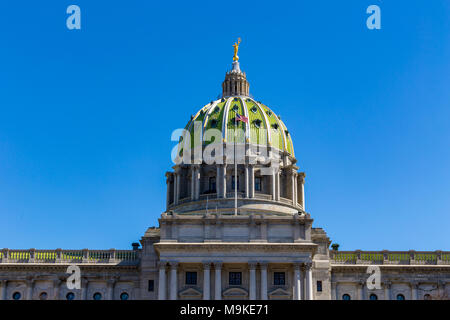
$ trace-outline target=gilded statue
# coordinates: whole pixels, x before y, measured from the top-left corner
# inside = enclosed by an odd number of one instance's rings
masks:
[[[234,54],[233,61],[238,61],[239,59],[238,55],[237,55],[240,42],[241,42],[241,38],[238,38],[238,42],[233,45],[234,49]]]

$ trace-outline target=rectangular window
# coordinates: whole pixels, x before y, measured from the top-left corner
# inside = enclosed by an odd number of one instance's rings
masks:
[[[274,285],[285,285],[285,272],[274,272]]]
[[[197,283],[197,272],[186,272],[186,285],[196,285]]]
[[[149,292],[153,292],[154,290],[154,280],[148,280],[148,290]]]
[[[234,192],[235,188],[235,176],[232,176],[232,189]],[[239,175],[237,178],[237,188],[239,191]]]
[[[255,191],[261,191],[261,178],[259,177],[255,177]]]
[[[242,281],[242,273],[240,272],[229,272],[229,285],[241,285]]]
[[[211,193],[215,193],[216,191],[216,178],[214,177],[210,177],[209,180],[209,190]]]
[[[322,281],[317,281],[317,292],[322,292]]]

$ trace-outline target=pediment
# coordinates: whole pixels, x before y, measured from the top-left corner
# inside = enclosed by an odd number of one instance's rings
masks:
[[[226,297],[247,297],[248,295],[248,291],[240,287],[230,287],[223,291],[223,296]]]
[[[179,293],[179,296],[184,297],[192,297],[199,298],[202,296],[202,292],[198,289],[193,287],[183,288]]]
[[[288,291],[282,288],[276,288],[268,293],[268,296],[275,298],[279,298],[292,296],[290,295],[292,294]]]

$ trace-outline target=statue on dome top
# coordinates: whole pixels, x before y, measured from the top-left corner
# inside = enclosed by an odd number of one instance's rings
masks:
[[[239,59],[238,55],[237,55],[240,42],[241,42],[241,38],[238,38],[238,42],[233,45],[234,49],[234,54],[233,61],[238,61]]]

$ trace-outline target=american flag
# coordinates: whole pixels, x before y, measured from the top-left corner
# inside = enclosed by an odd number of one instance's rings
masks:
[[[234,120],[239,121],[241,121],[247,123],[248,123],[248,118],[244,116],[237,113],[236,114],[236,119]]]

